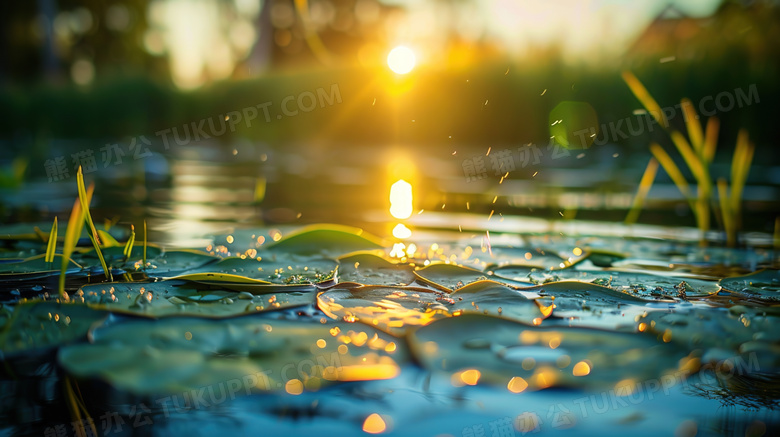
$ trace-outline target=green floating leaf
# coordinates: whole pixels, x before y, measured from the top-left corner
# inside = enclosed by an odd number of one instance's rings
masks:
[[[400,335],[412,328],[426,325],[440,318],[467,313],[492,314],[529,323],[539,323],[551,314],[552,308],[545,310],[533,300],[527,297],[521,292],[492,281],[479,281],[458,289],[451,294],[444,292],[416,287],[365,286],[352,288],[335,287],[317,295],[318,306],[326,315],[337,320],[358,321],[378,327]]]
[[[704,297],[718,292],[721,288],[716,282],[695,279],[656,275],[634,272],[626,272],[614,270],[602,271],[587,271],[567,269],[553,271],[533,269],[517,266],[507,266],[495,269],[494,273],[498,277],[513,280],[529,280],[536,284],[545,284],[563,281],[579,281],[607,287],[646,299],[673,297],[682,299]]]
[[[346,226],[330,225],[316,225],[304,228],[283,238],[279,241],[269,246],[268,250],[301,255],[319,255],[337,257],[352,252],[362,250],[383,249],[383,243],[380,239],[365,232],[361,229]]]
[[[570,281],[563,281],[519,289],[524,292],[537,294],[542,297],[537,300],[545,314],[551,310],[553,316],[543,323],[548,324],[558,324],[586,326],[620,330],[633,330],[635,317],[655,309],[646,307],[651,301],[642,299],[623,292],[606,287],[589,283]]]
[[[733,293],[744,296],[757,299],[775,302],[780,300],[780,270],[772,269],[763,269],[748,275],[724,278],[720,282],[721,287]]]
[[[151,263],[146,272],[149,277],[163,277],[172,272],[180,273],[185,271],[199,268],[211,263],[214,263],[222,259],[199,250],[182,250],[166,251],[162,254],[154,254],[155,246],[149,246],[147,250],[149,255],[148,262]]]
[[[46,261],[46,254],[42,254],[17,262],[0,263],[0,281],[21,279],[59,274],[60,270],[52,265],[52,263]],[[61,254],[54,254],[53,258],[58,258],[65,261],[68,272],[77,269],[81,271],[82,267],[71,259],[65,260]]]
[[[407,285],[414,281],[415,275],[411,266],[400,264],[395,264],[379,256],[368,253],[361,253],[359,254],[354,254],[339,258],[339,272],[338,276],[339,282],[353,282],[365,285],[384,285],[388,286],[401,285]]]
[[[455,302],[453,306],[454,312],[488,314],[532,324],[539,324],[553,313],[552,307],[545,307],[538,302],[533,293],[529,293],[521,289],[511,288],[494,281],[479,281],[455,290],[450,296]]]
[[[206,266],[185,272],[185,274],[170,278],[211,284],[245,290],[247,285],[266,285],[270,284],[283,285],[299,285],[320,284],[333,281],[338,265],[336,261],[325,259],[296,259],[284,257],[279,257],[264,258],[260,261],[249,258],[230,257]]]
[[[450,264],[432,264],[414,272],[418,279],[423,282],[444,291],[450,292],[467,284],[481,280],[487,279],[486,274],[482,271],[467,267]]]
[[[321,293],[317,296],[318,308],[330,317],[337,320],[358,321],[401,335],[410,327],[416,327],[428,324],[434,320],[449,316],[451,307],[446,301],[442,301],[443,293],[422,288],[412,287],[364,286],[349,289],[336,287]]]
[[[316,287],[303,288],[292,290],[288,287],[277,286],[264,290],[268,294],[258,295],[225,289],[201,289],[200,284],[174,280],[156,282],[106,283],[83,286],[73,298],[79,301],[82,297],[84,302],[92,308],[121,313],[126,313],[150,317],[181,316],[195,316],[220,318],[309,305],[314,305]]]
[[[635,333],[618,333],[594,329],[565,327],[555,328],[533,327],[493,317],[477,315],[465,315],[439,320],[408,335],[410,350],[424,367],[431,371],[452,373],[452,384],[459,385],[485,383],[505,387],[515,393],[552,387],[568,387],[602,389],[627,387],[630,392],[646,380],[660,377],[664,372],[677,370],[679,360],[687,354],[676,346],[658,341],[654,336]]]
[[[4,325],[0,331],[0,349],[5,357],[20,356],[29,356],[32,352],[62,345],[84,338],[92,325],[105,318],[107,313],[94,310],[83,305],[50,301],[27,301],[14,306],[10,315],[5,321]]]
[[[450,292],[454,290],[474,282],[488,280],[502,282],[511,286],[527,286],[532,285],[525,281],[518,281],[507,278],[499,278],[481,271],[468,267],[451,264],[432,264],[414,272],[420,281],[441,290]]]
[[[136,395],[181,395],[192,390],[232,390],[231,396],[251,393],[285,391],[296,394],[306,391],[315,391],[339,381],[375,380],[393,378],[400,372],[399,363],[406,361],[406,352],[396,339],[371,327],[353,324],[303,324],[287,321],[244,317],[225,321],[179,318],[162,319],[152,323],[145,321],[129,321],[96,329],[91,333],[92,344],[73,345],[62,349],[58,357],[59,362],[69,374],[81,379],[102,379],[115,388]]]

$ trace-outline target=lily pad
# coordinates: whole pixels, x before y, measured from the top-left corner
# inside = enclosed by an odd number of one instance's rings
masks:
[[[481,280],[487,279],[487,275],[482,271],[452,264],[433,264],[415,271],[415,275],[423,282],[444,291],[450,292],[467,284]]]
[[[0,263],[0,281],[9,280],[29,279],[31,278],[55,275],[59,274],[62,261],[62,255],[58,254],[54,254],[54,261],[50,263],[45,262],[45,254],[32,257],[19,262],[14,262]],[[68,272],[80,271],[83,267],[70,259],[68,263]]]
[[[163,254],[152,259],[148,258],[149,265],[146,270],[148,277],[163,277],[163,274],[168,274],[173,272],[180,273],[184,271],[200,268],[208,264],[216,262],[223,259],[198,250],[176,250],[172,251],[165,251]]]
[[[339,282],[353,282],[365,285],[384,285],[388,286],[403,285],[407,285],[414,281],[415,275],[411,266],[400,264],[395,264],[381,257],[368,253],[361,253],[359,254],[354,254],[339,258]]]
[[[105,283],[84,286],[72,297],[77,300],[81,299],[92,308],[121,313],[133,314],[148,317],[182,316],[227,317],[295,307],[314,304],[316,287],[311,286],[294,289],[278,286],[264,290],[267,294],[259,295],[223,289],[205,289],[199,284],[185,281],[171,280],[159,282]]]
[[[28,355],[33,351],[39,351],[76,341],[85,337],[90,327],[95,323],[105,318],[107,313],[95,310],[77,303],[63,303],[52,301],[36,301],[22,302],[12,307],[12,311],[7,313],[0,332],[0,350],[5,357],[12,357],[16,355]],[[11,309],[10,306],[3,309]]]
[[[532,298],[533,294],[520,289],[515,289],[493,281],[479,281],[455,290],[450,296],[455,302],[452,309],[454,312],[465,313],[471,312],[492,315],[532,324],[539,324],[552,314],[552,307],[545,307]]]
[[[630,390],[636,389],[641,382],[678,369],[678,360],[687,354],[683,350],[658,340],[652,335],[613,332],[595,329],[562,327],[548,328],[534,327],[489,316],[475,315],[464,315],[440,320],[409,334],[410,349],[422,365],[432,371],[452,373],[452,384],[459,385],[482,383],[503,386],[514,392],[552,387],[596,388],[601,389],[625,387]]]
[[[128,321],[95,329],[91,334],[92,344],[75,345],[61,349],[58,359],[67,372],[80,379],[100,379],[119,389],[139,396],[189,394],[191,390],[232,390],[231,396],[262,392],[286,391],[295,394],[307,391],[314,391],[337,382],[394,378],[399,372],[399,364],[405,361],[406,351],[395,338],[368,326],[343,323],[322,325],[244,317],[226,322],[184,318],[161,319],[155,322],[141,321]]]
[[[585,271],[574,269],[565,269],[550,271],[535,269],[528,269],[521,266],[504,266],[493,271],[497,277],[518,281],[523,279],[531,281],[536,284],[544,284],[562,281],[579,281],[600,285],[648,299],[667,297],[684,299],[696,297],[704,297],[718,292],[721,288],[717,283],[710,281],[634,272],[626,272],[614,270],[596,271]]]
[[[330,225],[317,225],[304,228],[283,238],[279,241],[269,246],[268,250],[300,255],[316,255],[336,257],[352,252],[362,250],[381,249],[383,245],[380,239],[365,232],[361,229],[346,226]]]
[[[275,284],[298,285],[316,284],[333,281],[338,265],[336,261],[319,258],[266,257],[259,261],[255,259],[231,257],[212,264],[188,271],[181,275],[168,279],[183,279],[201,282],[217,283],[221,285],[230,286],[234,284]]]
[[[780,301],[780,270],[770,269],[763,269],[748,275],[725,278],[720,281],[721,286],[728,291],[741,295],[749,297],[773,302]]]
[[[358,321],[400,334],[404,333],[408,327],[413,327],[425,325],[439,318],[447,317],[451,308],[441,299],[446,298],[445,293],[414,287],[363,286],[354,288],[332,288],[319,294],[317,298],[318,306],[326,315],[337,320]]]

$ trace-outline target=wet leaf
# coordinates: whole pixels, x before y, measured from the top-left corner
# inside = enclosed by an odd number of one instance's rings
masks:
[[[307,227],[284,237],[279,241],[269,246],[268,250],[300,255],[319,255],[337,257],[352,252],[363,250],[379,249],[383,247],[382,241],[358,228],[334,225],[316,225]]]
[[[67,372],[78,378],[103,380],[120,390],[139,395],[175,395],[194,390],[233,390],[232,395],[273,391],[315,391],[339,381],[386,379],[396,376],[405,356],[404,346],[391,336],[367,326],[352,324],[302,324],[294,322],[244,317],[226,322],[184,318],[163,319],[155,322],[141,321],[128,321],[95,329],[91,336],[92,344],[74,345],[61,350],[57,359]]]
[[[73,297],[77,302],[81,299],[92,308],[119,313],[133,314],[148,317],[183,316],[195,316],[219,318],[276,310],[314,304],[316,288],[312,286],[295,288],[276,286],[266,288],[263,295],[259,295],[222,288],[204,289],[200,284],[178,280],[159,282],[108,283],[83,286]]]
[[[720,281],[721,286],[725,289],[736,294],[758,299],[775,302],[780,300],[780,270],[770,269],[763,269],[747,275],[725,278]]]
[[[453,384],[484,383],[506,387],[513,391],[536,390],[552,387],[601,388],[617,388],[618,383],[630,389],[635,389],[641,381],[662,376],[667,371],[677,371],[678,360],[687,354],[675,346],[658,341],[654,336],[635,333],[619,333],[595,329],[563,327],[549,328],[534,327],[493,317],[477,315],[465,315],[439,320],[410,334],[410,349],[423,366],[432,371],[452,373]]]
[[[52,301],[28,301],[14,306],[12,312],[6,314],[6,318],[0,331],[0,348],[4,356],[28,355],[35,351],[58,346],[79,340],[85,337],[90,327],[95,323],[105,318],[107,313],[86,307],[88,306],[72,303],[60,303]]]
[[[373,254],[367,253],[362,253],[345,256],[339,259],[339,282],[353,282],[368,285],[384,285],[389,286],[410,284],[415,278],[412,267],[407,265],[392,263],[383,258]]]

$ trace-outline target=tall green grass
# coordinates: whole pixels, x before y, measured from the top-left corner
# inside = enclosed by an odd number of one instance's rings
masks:
[[[694,214],[700,234],[700,245],[706,245],[706,234],[710,227],[710,222],[713,208],[720,213],[719,218],[726,234],[726,238],[728,246],[734,246],[737,241],[737,233],[741,226],[741,200],[754,152],[754,146],[749,142],[747,132],[743,128],[738,135],[737,144],[732,161],[730,190],[725,179],[721,178],[714,184],[710,172],[710,167],[715,155],[719,130],[719,120],[713,116],[709,118],[704,130],[692,102],[685,98],[681,100],[687,135],[671,127],[665,113],[641,82],[633,73],[626,71],[622,73],[624,80],[634,95],[651,115],[668,133],[672,142],[696,182],[695,194],[670,155],[659,144],[653,143],[649,146],[653,157],[643,177],[633,205],[626,218],[626,223],[634,223],[638,217],[640,208],[649,190],[655,175],[649,176],[652,160],[656,160],[665,170],[687,201]],[[718,188],[718,204],[714,203],[714,186]]]

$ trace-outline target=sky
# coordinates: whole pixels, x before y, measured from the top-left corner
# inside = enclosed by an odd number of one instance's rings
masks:
[[[487,41],[503,50],[510,56],[520,57],[535,49],[557,45],[567,61],[599,63],[606,59],[619,57],[652,20],[670,4],[688,16],[701,17],[711,15],[717,8],[722,0],[481,0],[439,1],[433,0],[379,0],[383,4],[402,6],[407,12],[399,18],[387,21],[383,30],[388,52],[396,45],[406,45],[414,50],[421,62],[435,62],[454,34],[464,41]],[[248,56],[258,33],[255,25],[260,9],[258,0],[234,0],[235,12],[228,14],[218,6],[220,0],[203,0],[195,3],[182,0],[154,0],[148,10],[151,26],[145,39],[149,51],[158,54],[167,54],[175,83],[183,88],[193,88],[202,84],[207,76],[212,80],[229,77],[236,63]],[[313,14],[316,10],[332,10],[327,0],[310,0],[309,5]],[[378,0],[358,0],[363,6]],[[287,15],[296,13],[288,5]]]

